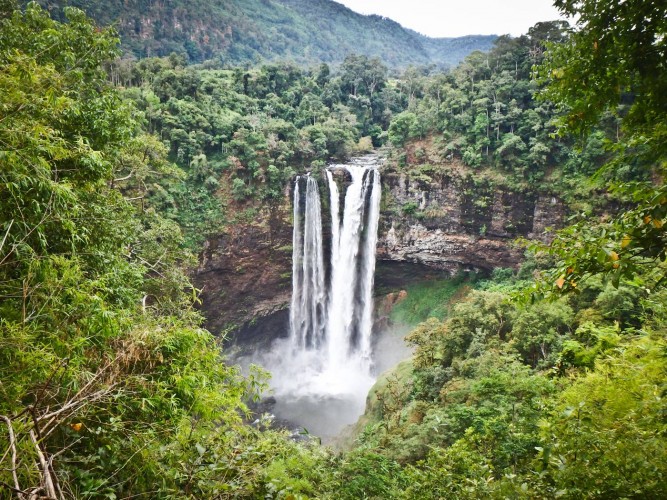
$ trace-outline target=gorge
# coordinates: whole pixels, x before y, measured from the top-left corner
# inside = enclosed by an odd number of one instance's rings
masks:
[[[275,402],[269,408],[280,420],[299,425],[328,442],[363,412],[368,391],[380,373],[411,353],[399,338],[385,331],[389,325],[374,314],[373,281],[379,282],[379,293],[398,292],[413,283],[437,277],[451,277],[460,272],[488,270],[499,267],[515,267],[523,257],[513,243],[515,237],[545,238],[547,227],[560,225],[565,210],[561,200],[533,193],[523,196],[502,189],[491,193],[486,186],[470,191],[470,179],[451,169],[432,176],[428,182],[407,172],[398,173],[387,159],[375,154],[352,159],[347,165],[333,164],[323,170],[297,176],[291,187],[284,192],[282,206],[261,223],[247,226],[231,240],[209,241],[198,277],[204,292],[204,304],[211,330],[231,317],[236,318],[226,340],[231,358],[245,365],[256,362],[270,371]],[[223,297],[215,287],[232,287],[231,296],[250,307],[243,310],[220,304]],[[481,209],[473,204],[484,198],[490,201]],[[227,312],[224,316],[215,313],[210,303]],[[407,217],[400,211],[403,206],[415,210]],[[379,265],[375,270],[376,248]],[[257,254],[267,256],[257,261]]]

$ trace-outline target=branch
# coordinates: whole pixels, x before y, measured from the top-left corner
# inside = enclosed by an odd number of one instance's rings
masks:
[[[163,258],[167,255],[166,249],[163,253],[154,264],[151,264],[146,260],[138,256],[139,260],[144,264],[150,269],[153,271],[157,272],[155,268],[160,264]]]
[[[63,420],[72,415],[87,405],[100,399],[112,391],[111,390],[116,384],[96,392],[86,397],[79,400],[73,400],[58,410],[37,418],[37,422],[40,423],[48,418],[49,418],[48,422],[41,429],[44,433],[44,438],[48,437],[57,427],[57,424],[62,423]]]
[[[0,481],[0,485],[3,486],[4,486],[15,492],[16,492],[19,497],[20,498],[24,498],[23,495],[27,494],[27,492],[22,490],[19,490],[4,482]]]
[[[20,500],[24,498],[18,479],[18,476],[16,472],[17,468],[17,458],[16,441],[13,426],[11,421],[8,416],[0,415],[0,419],[4,420],[8,428],[9,439],[11,454],[12,465],[11,470],[12,475],[14,483],[14,489],[17,493]]]
[[[33,406],[39,403],[42,397],[46,391],[51,382],[60,369],[64,367],[69,364],[69,358],[64,358],[52,372],[48,379],[44,384],[41,390],[37,395],[33,404]]]
[[[51,469],[45,455],[42,450],[34,429],[29,431],[30,436],[38,456],[40,469],[42,477],[43,486],[46,491],[47,496],[52,499],[57,499],[59,498],[56,492],[55,484],[51,473]]]
[[[112,180],[112,187],[115,183],[120,182],[127,180],[134,175],[135,171],[133,170],[126,176],[121,178],[117,178]]]
[[[2,247],[3,248],[10,231],[12,226],[14,222],[14,219],[12,219],[9,224],[9,226],[1,243],[0,244],[0,251],[2,251]]]
[[[26,407],[21,413],[11,416],[0,415],[0,421],[4,421],[8,429],[9,446],[0,459],[1,464],[9,455],[11,462],[11,468],[7,468],[12,474],[13,486],[1,484],[8,487],[19,500],[63,500],[65,495],[59,483],[54,464],[54,460],[80,441],[81,437],[50,455],[45,445],[50,435],[65,421],[88,405],[96,402],[108,396],[117,384],[112,382],[108,375],[116,360],[108,361],[94,373],[86,383],[75,394],[68,393],[63,403],[54,409],[49,404],[51,397],[49,389],[58,373],[66,366],[69,360],[65,359],[55,369],[37,393],[35,403]],[[31,457],[23,462],[28,466],[36,469],[39,475],[39,485],[25,490],[21,489],[17,472],[19,460],[17,445],[23,435],[28,435],[36,457],[30,453]],[[16,435],[13,425],[18,419],[25,428],[24,434]]]

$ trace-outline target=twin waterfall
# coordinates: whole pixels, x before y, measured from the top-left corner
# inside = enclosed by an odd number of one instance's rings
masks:
[[[332,391],[337,387],[344,393],[349,386],[367,391],[371,383],[371,339],[373,304],[373,281],[381,194],[380,175],[377,169],[362,165],[335,165],[325,170],[329,196],[330,217],[323,216],[318,182],[309,175],[297,178],[294,188],[293,283],[290,313],[290,331],[289,344],[296,364],[306,361],[300,376],[314,378],[320,390]],[[323,227],[330,227],[330,238],[323,238]],[[335,177],[346,179],[341,184],[346,189],[340,189]]]

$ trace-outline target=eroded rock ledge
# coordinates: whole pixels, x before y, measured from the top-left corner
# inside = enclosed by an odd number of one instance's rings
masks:
[[[548,239],[547,227],[560,227],[566,210],[561,201],[549,195],[495,188],[485,181],[474,180],[469,174],[459,175],[454,171],[436,176],[412,175],[387,171],[382,174],[383,196],[379,234],[376,282],[385,294],[392,282],[398,291],[410,281],[422,279],[432,272],[453,274],[461,270],[490,270],[497,267],[516,267],[522,261],[523,251],[513,243],[517,237]],[[291,189],[286,189],[282,205],[265,210],[254,223],[238,224],[208,242],[201,255],[200,265],[194,277],[195,284],[202,290],[202,305],[208,328],[217,334],[233,331],[246,338],[284,334],[287,321],[286,309],[289,305],[291,289],[291,256],[292,250]],[[255,324],[260,318],[262,332],[258,333]],[[406,282],[397,283],[403,275]]]
[[[513,192],[501,189],[495,190],[484,184],[476,185],[468,178],[445,176],[435,180],[414,179],[405,174],[389,174],[384,177],[384,199],[378,246],[378,257],[384,260],[413,262],[453,272],[463,269],[492,269],[498,267],[516,267],[521,260],[523,252],[513,242],[518,237],[544,240],[548,238],[547,227],[561,227],[565,211],[562,203],[554,197],[532,193]]]

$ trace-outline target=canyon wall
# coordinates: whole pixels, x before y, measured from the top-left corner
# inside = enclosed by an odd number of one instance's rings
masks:
[[[565,213],[563,202],[551,196],[528,192],[514,192],[506,188],[495,188],[486,182],[476,182],[471,178],[445,174],[432,178],[421,175],[416,178],[404,173],[391,173],[384,176],[384,199],[377,258],[384,260],[417,263],[454,273],[460,270],[490,270],[497,267],[516,267],[522,259],[523,251],[514,241],[519,238],[547,240],[549,227],[560,227]]]
[[[498,188],[493,183],[476,179],[469,174],[452,171],[431,175],[398,172],[387,169],[382,173],[383,195],[378,244],[378,266],[376,272],[376,289],[381,293],[402,288],[411,282],[443,274],[453,274],[462,270],[491,270],[497,267],[518,267],[524,251],[514,242],[519,237],[544,240],[548,238],[547,227],[561,227],[565,211],[561,201],[549,195]],[[208,241],[201,255],[200,265],[194,277],[196,286],[201,289],[202,307],[209,329],[217,335],[234,332],[234,336],[248,341],[285,334],[291,290],[292,223],[291,218],[291,193],[286,191],[282,205],[265,209],[254,222],[231,226],[216,238]]]
[[[255,319],[274,316],[288,318],[284,312],[289,307],[291,292],[292,229],[290,200],[287,196],[282,206],[272,207],[259,215],[256,222],[230,226],[217,237],[207,241],[200,257],[200,264],[193,277],[195,285],[200,291],[201,305],[206,321],[206,327],[216,335],[224,335],[230,332],[245,331],[244,336],[254,335],[263,336],[263,332],[257,332],[254,327]],[[273,325],[263,323],[262,328],[284,329],[283,320]]]

